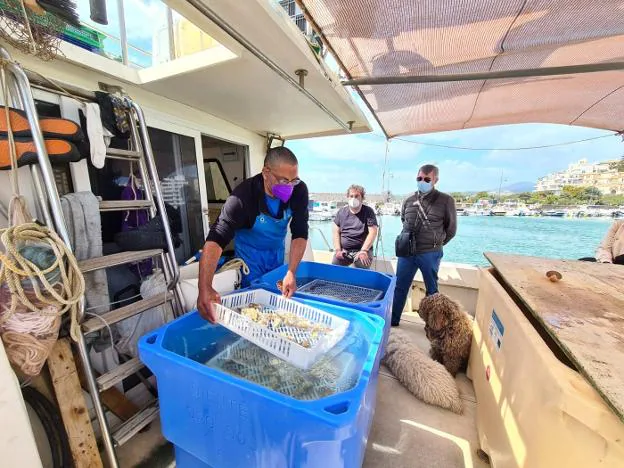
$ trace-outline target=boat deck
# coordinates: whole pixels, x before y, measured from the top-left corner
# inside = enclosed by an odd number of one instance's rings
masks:
[[[363,468],[483,468],[490,466],[477,456],[478,438],[476,426],[476,400],[472,383],[462,374],[456,378],[464,406],[464,413],[460,415],[423,403],[408,392],[387,369],[381,367],[377,395],[377,406]],[[172,446],[166,443],[160,432],[160,425],[156,423],[147,431],[139,435],[130,443],[122,447],[118,452],[121,466],[125,468],[135,467],[170,468],[175,466]],[[405,313],[400,327],[409,332],[418,346],[425,350],[429,347],[424,331],[424,324],[416,313]]]
[[[388,370],[381,367],[377,395],[377,406],[364,464],[364,468],[484,468],[490,465],[478,457],[477,452],[479,447],[476,423],[476,399],[471,381],[463,374],[458,375],[456,379],[464,406],[464,414],[458,415],[443,409],[426,404],[416,398],[404,388]],[[401,328],[408,331],[421,349],[428,350],[429,344],[424,332],[424,324],[416,313],[404,313],[401,323]]]

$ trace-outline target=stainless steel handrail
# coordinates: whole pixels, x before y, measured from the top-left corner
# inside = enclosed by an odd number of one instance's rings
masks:
[[[143,111],[141,107],[135,102],[131,100],[131,106],[137,118],[144,157],[151,180],[152,188],[156,194],[156,203],[160,214],[163,219],[163,226],[168,250],[168,254],[172,276],[171,281],[171,285],[177,285],[180,275],[175,253],[173,242],[173,238],[167,218],[167,213],[163,198],[162,191],[154,157],[147,127]]]

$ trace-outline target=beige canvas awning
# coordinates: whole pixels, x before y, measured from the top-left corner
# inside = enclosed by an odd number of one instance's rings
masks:
[[[565,124],[608,129],[618,131],[624,129],[624,71],[618,70],[556,75],[539,76],[545,67],[558,67],[616,62],[624,62],[624,1],[602,0],[299,0],[351,79],[424,75],[444,75],[534,70],[536,76],[513,78],[422,83],[361,85],[357,87],[388,136],[394,136],[504,124],[536,122]]]

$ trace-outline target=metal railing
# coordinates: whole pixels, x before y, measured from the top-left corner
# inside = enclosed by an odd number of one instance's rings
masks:
[[[330,243],[328,241],[325,235],[321,229],[317,227],[309,227],[309,231],[318,231],[320,234],[324,242],[327,247],[328,251],[333,252],[334,250]]]
[[[128,50],[133,50],[149,58],[153,57],[153,53],[131,44],[128,42],[124,4],[124,0],[117,0],[117,10],[119,29],[119,37],[103,30],[90,22],[88,27],[94,30],[112,40],[120,44],[121,54],[121,62],[125,65],[133,64],[143,68],[143,65],[131,60]],[[177,58],[175,50],[173,19],[173,11],[169,6],[165,5],[165,14],[167,29],[167,50],[170,56],[168,60],[173,60]],[[104,50],[104,52],[116,55],[117,53]]]

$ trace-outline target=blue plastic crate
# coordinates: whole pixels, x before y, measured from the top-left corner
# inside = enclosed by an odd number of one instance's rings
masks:
[[[309,299],[358,310],[379,316],[385,320],[384,336],[382,344],[382,354],[389,335],[394,292],[396,284],[396,276],[384,273],[373,271],[312,262],[301,262],[297,271],[297,282],[300,287],[309,282],[318,279],[381,291],[383,295],[374,301],[358,303],[353,303],[329,297],[320,296],[304,292],[295,292],[295,298]],[[283,265],[259,278],[252,283],[252,287],[259,287],[276,292],[278,291],[276,283],[284,278],[287,271],[287,265]]]
[[[305,401],[295,399],[203,365],[226,344],[239,338],[223,327],[208,324],[196,312],[188,314],[142,337],[139,343],[140,358],[157,377],[163,435],[176,446],[176,458],[179,468],[221,468],[238,467],[274,468],[361,467],[375,407],[379,360],[379,349],[383,334],[383,323],[379,317],[319,302],[313,305],[349,320],[363,336],[367,345],[356,385],[348,391],[317,400]]]
[[[200,460],[184,450],[177,446],[175,446],[175,454],[176,468],[211,468],[210,466]]]

